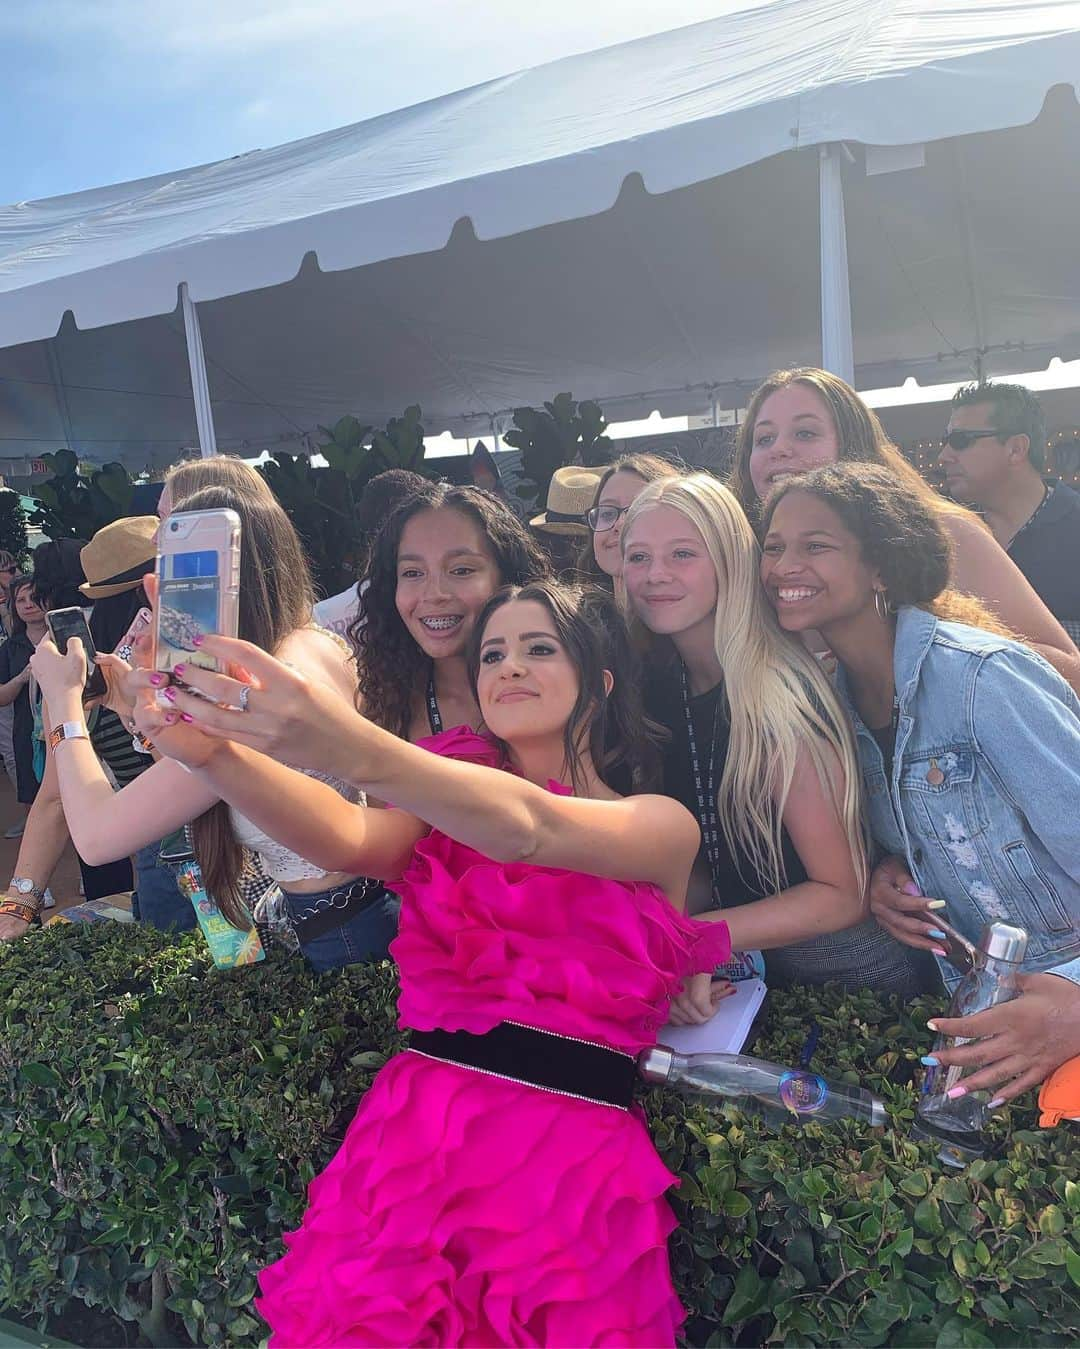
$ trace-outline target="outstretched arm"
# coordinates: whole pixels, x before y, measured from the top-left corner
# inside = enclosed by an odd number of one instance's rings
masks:
[[[120,791],[114,791],[88,738],[63,739],[55,751],[50,751],[68,831],[79,854],[89,865],[98,865],[126,857],[195,819],[218,800],[210,787],[189,775],[176,763],[161,760]],[[32,663],[46,699],[42,719],[47,732],[64,721],[86,726],[81,694],[85,680],[85,662],[81,642],[72,639],[63,657],[47,637],[39,644]]]
[[[254,678],[248,712],[229,711],[240,705],[240,685],[224,676],[191,670],[191,682],[224,706],[179,693],[174,704],[201,727],[211,727],[245,742],[253,710],[279,708],[270,718],[280,725],[295,718],[306,728],[297,738],[310,751],[316,739],[323,748],[318,766],[350,780],[496,861],[525,861],[619,880],[654,882],[681,907],[699,836],[695,821],[681,805],[665,797],[643,796],[622,800],[590,800],[556,795],[519,777],[490,768],[441,758],[383,731],[265,653],[247,644],[217,638],[206,641],[205,648]],[[291,802],[267,800],[276,817],[257,817],[234,793],[244,790],[235,758],[207,751],[201,764],[214,788],[284,844]],[[221,775],[225,765],[230,775],[226,784]]]

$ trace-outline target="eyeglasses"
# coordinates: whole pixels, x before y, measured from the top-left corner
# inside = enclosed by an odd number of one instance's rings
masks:
[[[941,441],[942,447],[949,447],[956,451],[961,452],[967,449],[979,439],[991,437],[1006,439],[1010,433],[1000,431],[995,429],[975,430],[956,429],[948,433]]]
[[[629,510],[630,506],[609,505],[595,506],[586,512],[585,519],[590,529],[594,532],[603,532],[613,528],[621,516]]]

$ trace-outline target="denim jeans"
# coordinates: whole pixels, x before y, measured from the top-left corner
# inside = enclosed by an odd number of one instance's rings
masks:
[[[391,941],[396,936],[400,901],[396,895],[384,890],[365,908],[342,924],[302,944],[301,952],[315,971],[321,973],[353,963],[385,958]],[[339,887],[311,894],[289,892],[283,888],[290,915],[295,920],[300,920],[319,910],[319,901],[323,901],[323,909]]]
[[[135,891],[132,897],[132,911],[136,921],[146,923],[162,931],[186,931],[196,928],[197,922],[194,907],[178,888],[174,869],[171,865],[158,863],[160,841],[156,841],[139,850],[135,855]]]

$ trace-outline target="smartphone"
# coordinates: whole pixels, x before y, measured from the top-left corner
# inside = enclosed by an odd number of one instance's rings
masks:
[[[195,646],[195,638],[208,635],[237,636],[241,535],[240,517],[229,508],[171,514],[159,529],[157,562],[158,596],[154,625],[154,668],[171,676],[174,665],[185,663],[216,671],[219,662]]]
[[[153,621],[153,613],[148,607],[142,607],[137,612],[128,630],[115,649],[113,654],[130,664],[134,653],[136,643],[140,637],[151,632]]]
[[[52,640],[61,654],[66,654],[68,642],[71,637],[78,637],[82,642],[87,659],[88,673],[83,693],[84,700],[105,695],[106,687],[103,673],[96,664],[96,651],[84,611],[76,606],[48,611],[45,616]]]
[[[943,946],[946,951],[946,959],[949,964],[962,973],[966,973],[972,968],[978,953],[977,948],[959,932],[934,912],[930,916],[935,926],[946,934]]]

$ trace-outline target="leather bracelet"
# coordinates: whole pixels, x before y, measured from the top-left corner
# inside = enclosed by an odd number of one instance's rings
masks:
[[[0,916],[14,916],[19,918],[31,925],[38,917],[38,907],[7,898],[0,900]]]

